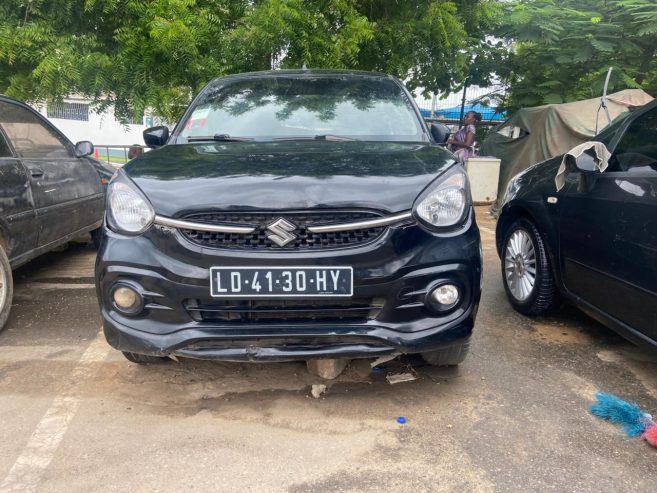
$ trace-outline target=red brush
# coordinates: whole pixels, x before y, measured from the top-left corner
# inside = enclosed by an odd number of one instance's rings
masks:
[[[657,425],[653,424],[653,425],[649,426],[643,434],[642,437],[644,439],[651,445],[655,447],[657,447]]]

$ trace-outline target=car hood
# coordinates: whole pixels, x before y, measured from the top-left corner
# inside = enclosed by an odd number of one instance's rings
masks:
[[[453,155],[438,146],[423,143],[291,141],[287,142],[212,143],[169,145],[145,154],[126,165],[124,171],[150,200],[157,214],[174,217],[201,210],[296,210],[314,208],[366,208],[389,212],[397,212],[410,209],[414,200],[425,187],[455,163]]]

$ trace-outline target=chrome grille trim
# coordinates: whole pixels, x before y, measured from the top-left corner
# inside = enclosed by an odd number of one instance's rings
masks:
[[[355,222],[322,226],[310,226],[307,228],[310,233],[323,233],[355,230],[362,229],[366,229],[376,227],[385,226],[410,219],[413,216],[411,210],[406,212],[376,219]]]
[[[412,218],[412,212],[409,211],[401,213],[370,220],[322,226],[310,226],[306,229],[312,233],[326,233],[357,230],[385,226],[404,221]],[[154,223],[161,226],[192,230],[221,233],[250,234],[256,230],[256,227],[201,223],[175,219],[157,215],[156,214]]]
[[[182,229],[222,233],[247,234],[253,233],[256,229],[255,227],[237,226],[200,223],[173,219],[161,216],[155,216],[154,224]]]

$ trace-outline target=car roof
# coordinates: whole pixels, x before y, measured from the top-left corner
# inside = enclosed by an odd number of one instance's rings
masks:
[[[627,125],[645,113],[657,107],[657,99],[653,99],[653,100],[641,106],[630,107],[628,111],[619,114],[607,125],[602,128],[594,137],[595,140],[603,140],[607,139],[611,140],[618,130],[626,125]]]
[[[238,78],[242,77],[247,78],[260,77],[295,76],[315,76],[319,75],[340,76],[360,76],[373,77],[392,78],[392,76],[380,72],[357,70],[335,69],[282,69],[278,70],[258,71],[231,74],[219,77],[220,78]]]
[[[19,100],[12,97],[1,94],[0,95],[0,101],[6,102],[19,105],[25,107],[30,108],[28,109],[34,110],[31,106],[24,102]]]
[[[367,71],[336,69],[285,69],[283,70],[276,70],[249,72],[227,75],[215,78],[206,85],[211,86],[219,85],[235,81],[251,79],[286,77],[296,78],[313,77],[345,77],[357,79],[364,78],[398,81],[395,77],[384,73]]]

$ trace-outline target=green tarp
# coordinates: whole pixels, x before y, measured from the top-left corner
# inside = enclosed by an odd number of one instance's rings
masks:
[[[552,104],[536,107],[521,109],[503,123],[493,128],[482,144],[480,155],[485,156],[495,156],[501,160],[498,193],[498,199],[502,198],[508,182],[516,174],[534,164],[564,153],[576,146],[591,139],[595,134],[597,116],[599,132],[607,125],[607,119],[604,110],[600,109],[600,98],[561,104]],[[612,120],[633,107],[642,106],[654,99],[642,90],[624,90],[608,96],[608,110]]]

